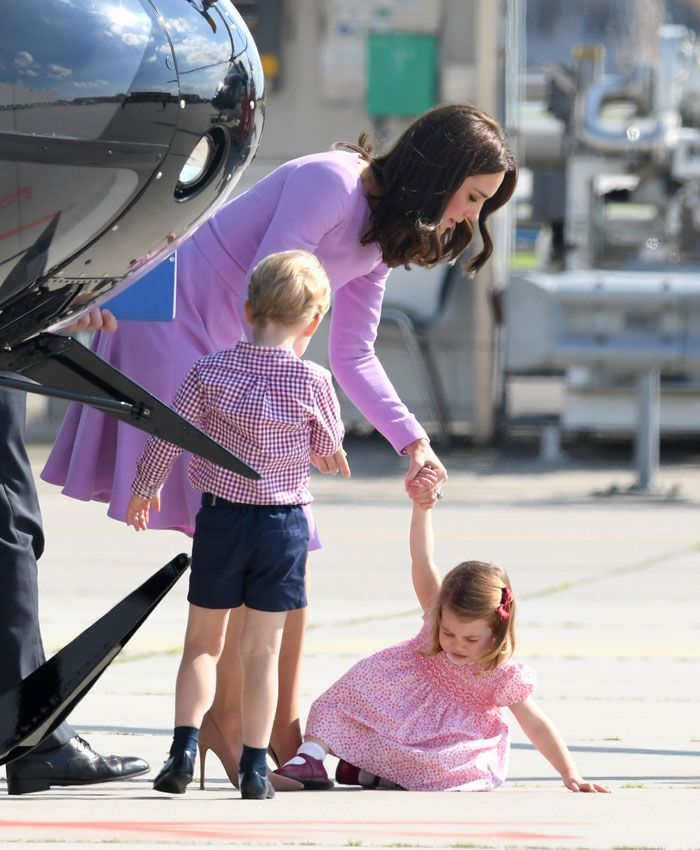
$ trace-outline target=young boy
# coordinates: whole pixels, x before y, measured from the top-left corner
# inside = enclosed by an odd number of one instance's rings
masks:
[[[244,679],[242,698],[243,751],[240,762],[239,784],[242,798],[265,799],[275,795],[267,776],[266,756],[277,700],[277,665],[286,612],[307,606],[304,583],[309,531],[303,508],[312,498],[308,488],[311,451],[326,457],[340,450],[344,432],[330,373],[316,364],[300,360],[330,303],[329,281],[319,261],[306,251],[294,250],[270,255],[258,264],[251,275],[244,316],[253,326],[252,343],[240,342],[234,347],[204,357],[195,364],[176,395],[173,407],[261,474],[260,481],[250,481],[194,455],[188,471],[192,484],[203,492],[202,507],[196,518],[189,592],[189,616],[176,687],[175,730],[169,757],[154,782],[154,790],[183,794],[192,778],[199,728],[212,699],[215,668],[222,649],[230,610],[245,604],[247,609],[240,645]],[[159,509],[159,491],[181,449],[152,436],[138,462],[126,521],[137,530],[147,529],[149,508]]]

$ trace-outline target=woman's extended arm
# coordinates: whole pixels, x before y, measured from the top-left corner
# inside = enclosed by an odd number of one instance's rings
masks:
[[[529,739],[543,756],[548,760],[561,776],[566,787],[573,791],[609,793],[609,789],[604,786],[585,781],[578,772],[571,755],[563,739],[553,723],[541,710],[533,698],[529,697],[522,702],[509,707],[521,727]]]
[[[374,427],[388,440],[397,452],[406,454],[410,461],[406,479],[406,486],[426,464],[438,472],[437,488],[447,479],[446,470],[431,448],[426,432],[400,399],[377,357],[374,349],[388,269],[382,264],[373,273],[349,282],[336,293],[331,318],[329,353],[332,372],[349,398]]]
[[[332,372],[351,401],[368,420],[391,444],[400,454],[405,447],[417,440],[427,440],[427,434],[400,399],[379,361],[374,349],[388,269],[381,264],[374,272],[346,283],[335,293],[329,335],[329,358]]]

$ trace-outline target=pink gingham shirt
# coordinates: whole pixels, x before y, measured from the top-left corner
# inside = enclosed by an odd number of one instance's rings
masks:
[[[306,504],[313,501],[309,488],[311,449],[323,456],[333,454],[340,448],[344,434],[337,397],[332,386],[330,373],[317,364],[299,359],[290,348],[268,347],[239,342],[233,349],[227,349],[205,356],[195,363],[176,394],[173,404],[175,410],[261,474],[260,481],[252,481],[194,455],[189,465],[188,474],[193,487],[234,502],[249,504]],[[144,498],[153,498],[162,486],[182,449],[159,438],[151,437],[137,463],[137,473],[131,491]]]

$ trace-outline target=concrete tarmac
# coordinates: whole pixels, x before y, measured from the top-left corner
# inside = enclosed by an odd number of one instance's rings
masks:
[[[0,847],[95,848],[113,844],[140,847],[226,845],[239,846],[539,848],[587,850],[697,850],[700,846],[700,639],[700,457],[689,452],[661,467],[658,496],[618,495],[636,479],[622,454],[546,465],[534,458],[456,448],[443,454],[451,475],[444,499],[434,513],[437,561],[443,571],[466,558],[496,559],[508,569],[519,604],[517,656],[538,670],[537,700],[561,730],[584,776],[610,786],[611,795],[572,794],[514,723],[509,778],[501,789],[488,793],[413,793],[337,787],[334,791],[278,794],[274,801],[241,801],[213,753],[207,757],[205,791],[195,782],[182,798],[153,793],[150,783],[168,750],[173,712],[173,690],[186,614],[186,576],[170,593],[70,717],[98,751],[143,755],[152,765],[151,773],[133,781],[8,797],[0,780]],[[312,699],[361,656],[415,634],[420,616],[411,586],[407,533],[411,507],[401,488],[405,463],[378,439],[349,440],[351,481],[314,475],[315,512],[325,548],[310,558],[311,607],[302,688],[304,717]],[[40,488],[48,545],[40,566],[42,625],[48,652],[56,651],[178,552],[190,550],[188,539],[174,532],[137,533],[106,517],[104,505],[69,500],[43,482]],[[47,449],[34,446],[32,456],[38,472]]]

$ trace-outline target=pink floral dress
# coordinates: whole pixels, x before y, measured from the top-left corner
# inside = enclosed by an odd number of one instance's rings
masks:
[[[502,784],[506,778],[509,758],[509,732],[505,707],[524,701],[534,689],[536,679],[534,669],[510,659],[486,675],[479,673],[474,665],[455,666],[443,652],[427,657],[419,652],[427,646],[430,619],[427,615],[421,632],[412,639],[381,651],[357,663],[312,704],[305,732],[325,742],[334,755],[413,791],[491,790]]]

